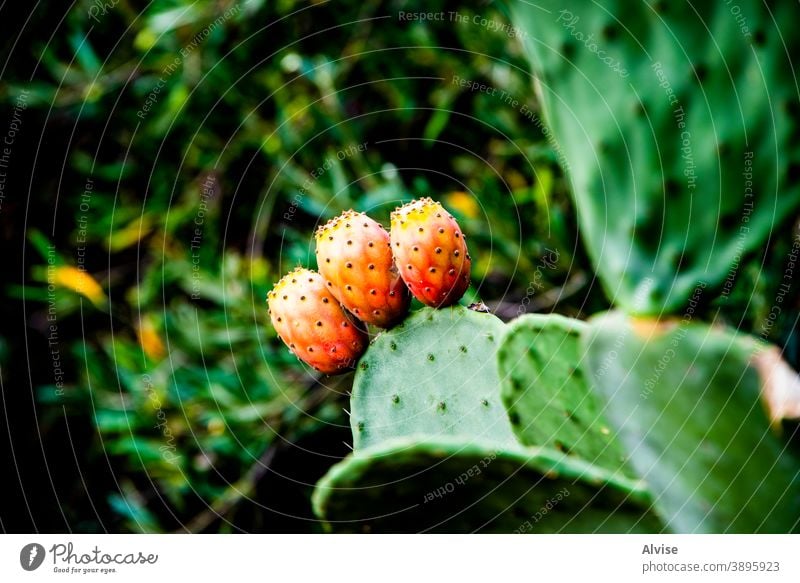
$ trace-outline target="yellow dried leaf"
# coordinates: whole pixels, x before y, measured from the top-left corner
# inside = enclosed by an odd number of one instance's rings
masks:
[[[445,196],[446,207],[457,211],[464,216],[471,218],[479,217],[480,211],[479,207],[474,198],[465,192],[457,191],[449,194]]]
[[[87,298],[95,305],[101,305],[105,299],[105,294],[99,283],[90,275],[85,271],[72,266],[59,266],[54,269],[53,278],[53,283],[59,286],[73,291]]]
[[[147,356],[154,360],[159,360],[166,355],[166,349],[161,339],[152,323],[148,320],[144,320],[137,330],[137,334],[140,345]]]

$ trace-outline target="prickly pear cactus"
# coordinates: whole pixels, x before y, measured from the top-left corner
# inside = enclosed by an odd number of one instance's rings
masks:
[[[586,326],[585,322],[555,315],[527,315],[517,319],[510,325],[498,351],[499,370],[502,381],[501,398],[507,410],[513,431],[522,443],[529,446],[547,446],[604,468],[613,473],[619,471],[634,478],[632,470],[626,463],[626,455],[605,417],[605,403],[594,395],[581,367],[583,355],[580,345],[580,333]]]
[[[440,310],[426,308],[412,315],[402,324],[378,337],[358,364],[351,401],[351,420],[356,451],[331,469],[317,485],[313,498],[315,512],[333,530],[347,532],[646,532],[661,531],[661,523],[650,510],[650,499],[642,483],[549,448],[524,448],[515,439],[505,410],[500,401],[500,380],[497,370],[497,349],[506,327],[496,317],[455,306]]]
[[[549,449],[500,450],[446,436],[434,439],[395,438],[353,454],[332,468],[318,484],[312,499],[315,513],[327,523],[328,529],[340,532],[487,532],[526,533],[659,532],[662,528],[660,521],[649,510],[651,499],[641,483],[612,476],[603,470]]]
[[[545,117],[570,177],[584,242],[609,296],[629,313],[650,314],[677,310],[687,303],[697,286],[730,286],[742,256],[762,246],[785,217],[796,213],[800,199],[800,149],[796,148],[800,110],[791,57],[800,51],[800,35],[793,29],[800,20],[800,4],[794,2],[765,3],[761,0],[742,0],[735,2],[631,2],[624,0],[567,3],[547,0],[535,3],[507,2],[516,26],[527,33],[524,37],[533,64]]]
[[[800,530],[800,460],[791,450],[785,433],[781,434],[780,418],[800,415],[800,400],[797,377],[780,358],[777,349],[760,345],[750,337],[721,328],[695,324],[632,319],[616,312],[594,318],[581,339],[586,355],[584,369],[608,401],[608,418],[615,426],[637,472],[652,488],[656,508],[671,530],[684,533],[705,532],[782,533]]]
[[[372,344],[357,366],[351,400],[351,425],[356,449],[364,448],[396,436],[452,435],[461,437],[465,443],[474,440],[512,447],[517,445],[499,398],[499,380],[495,355],[506,325],[490,314],[476,312],[458,305],[443,309],[422,308],[390,331],[382,333]]]

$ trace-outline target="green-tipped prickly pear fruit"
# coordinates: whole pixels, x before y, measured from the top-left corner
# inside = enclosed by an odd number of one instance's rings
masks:
[[[401,276],[415,297],[424,304],[433,307],[444,307],[456,303],[469,287],[471,262],[464,235],[453,216],[439,203],[429,198],[423,198],[409,203],[395,210],[391,217],[391,234],[392,250]]]

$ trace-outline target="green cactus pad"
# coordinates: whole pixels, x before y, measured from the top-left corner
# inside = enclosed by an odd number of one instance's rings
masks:
[[[794,29],[800,20],[800,3],[756,0],[693,3],[610,0],[600,3],[545,0],[537,2],[507,2],[516,26],[522,31],[537,79],[536,86],[559,159],[565,161],[584,242],[609,297],[629,313],[644,314],[675,312],[688,303],[698,287],[729,289],[743,256],[764,246],[784,219],[796,215],[800,201],[800,150],[797,146],[800,117],[792,56],[800,53],[800,37]]]
[[[606,420],[603,401],[598,402],[587,381],[581,368],[583,354],[580,348],[580,332],[587,326],[583,322],[558,315],[526,315],[516,320],[510,325],[498,351],[499,370],[502,381],[501,398],[507,409],[513,430],[520,441],[527,446],[544,446],[559,450],[604,468],[611,472],[621,471],[630,477],[635,477],[626,462],[625,453]]]
[[[797,531],[800,523],[800,462],[788,447],[788,442],[766,415],[762,396],[769,400],[773,381],[782,383],[778,390],[786,390],[787,370],[774,351],[763,347],[750,337],[721,328],[697,324],[630,319],[620,313],[610,313],[593,319],[581,338],[585,353],[584,369],[608,402],[608,418],[616,427],[638,475],[652,487],[655,506],[671,530],[682,533],[706,532],[781,533]],[[779,408],[791,404],[791,398],[778,401]]]
[[[400,325],[376,338],[357,366],[351,400],[351,423],[356,451],[393,437],[414,435],[423,436],[450,435],[461,436],[464,441],[475,439],[504,446],[517,446],[500,399],[496,357],[497,348],[506,326],[494,315],[475,312],[459,305],[442,309],[424,308],[414,313]]]
[[[315,513],[326,522],[329,529],[338,532],[482,532],[530,533],[659,532],[662,528],[658,519],[648,510],[651,501],[640,483],[611,476],[603,470],[544,448],[513,451],[499,450],[473,442],[467,444],[456,438],[442,438],[419,441],[414,438],[397,438],[353,454],[335,466],[318,483],[312,499]]]

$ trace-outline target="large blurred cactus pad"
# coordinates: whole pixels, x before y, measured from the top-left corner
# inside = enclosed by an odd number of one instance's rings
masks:
[[[792,424],[782,426],[781,419],[800,416],[800,393],[797,376],[781,359],[778,350],[755,341],[752,337],[722,328],[684,322],[628,318],[619,312],[596,316],[582,335],[585,369],[594,386],[608,399],[607,412],[639,476],[652,488],[655,506],[671,530],[678,532],[702,532],[777,533],[796,532],[800,527],[800,459],[791,441]]]
[[[628,312],[644,314],[679,310],[698,286],[729,287],[743,257],[762,246],[786,217],[797,211],[800,199],[798,133],[799,112],[797,86],[791,56],[798,54],[800,38],[794,30],[800,20],[800,4],[794,2],[765,3],[761,0],[743,0],[736,2],[654,2],[614,0],[565,4],[548,0],[535,3],[507,2],[516,25],[526,32],[524,39],[531,59],[546,120],[567,165],[584,241],[609,297]]]

